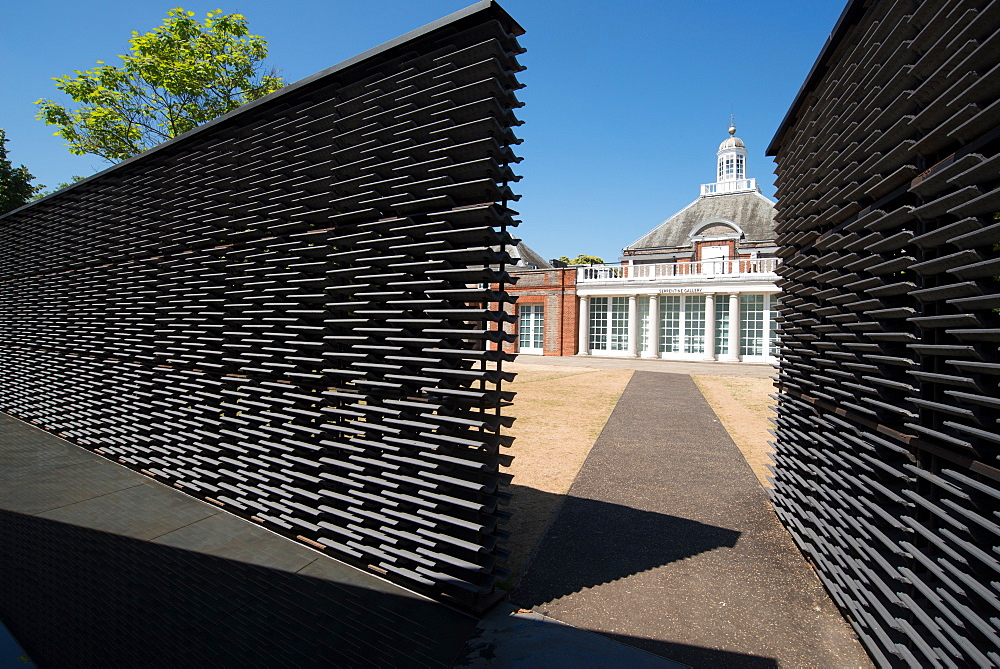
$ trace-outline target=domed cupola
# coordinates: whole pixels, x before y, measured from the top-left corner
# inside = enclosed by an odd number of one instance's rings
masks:
[[[707,197],[723,194],[760,191],[755,180],[747,178],[746,160],[747,150],[743,141],[735,135],[736,130],[735,123],[732,119],[728,131],[730,136],[720,144],[717,154],[717,182],[710,184],[701,184],[701,197]]]
[[[717,179],[719,183],[746,179],[746,162],[747,150],[742,140],[735,136],[736,128],[732,123],[728,129],[730,136],[721,143],[718,150]]]

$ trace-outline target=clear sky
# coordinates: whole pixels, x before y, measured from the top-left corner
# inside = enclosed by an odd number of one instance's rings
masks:
[[[623,248],[697,197],[699,184],[714,181],[715,151],[726,135],[731,110],[748,149],[748,176],[757,178],[765,194],[773,198],[773,163],[763,153],[843,8],[842,0],[617,0],[500,0],[500,4],[525,28],[521,100],[527,105],[517,114],[525,123],[518,128],[521,181],[513,186],[523,198],[513,206],[521,212],[520,238],[546,258],[587,253],[615,262]],[[99,157],[71,155],[50,127],[35,119],[35,100],[44,96],[62,101],[50,78],[92,67],[97,59],[115,63],[117,54],[125,53],[130,32],[153,30],[179,0],[16,0],[0,9],[0,57],[8,67],[0,93],[0,127],[6,129],[11,160],[27,165],[38,183],[53,186],[75,175],[88,176],[111,165]],[[179,3],[200,16],[213,9],[246,14],[252,31],[269,40],[268,64],[279,68],[287,81],[295,81],[471,4],[473,0],[214,0],[210,4],[201,0]]]

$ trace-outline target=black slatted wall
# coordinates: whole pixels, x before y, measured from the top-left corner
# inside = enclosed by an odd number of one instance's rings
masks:
[[[491,601],[504,559],[499,463],[504,463],[501,407],[505,405],[503,354],[486,348],[502,338],[506,252],[510,239],[514,135],[520,27],[496,4],[483,2],[274,94],[0,220],[0,409],[241,516],[419,591],[480,607]]]
[[[778,512],[880,666],[1000,666],[1000,354],[1000,246],[1000,9],[994,1],[850,2],[839,27],[771,146],[777,156],[781,305],[781,342],[774,501]]]

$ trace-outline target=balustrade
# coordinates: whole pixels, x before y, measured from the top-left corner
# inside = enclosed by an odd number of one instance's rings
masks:
[[[780,258],[759,258],[755,259],[737,259],[694,262],[662,263],[634,265],[607,265],[583,267],[578,269],[578,283],[596,282],[600,283],[637,281],[646,282],[665,280],[685,280],[721,276],[741,278],[763,275],[774,275],[777,267],[780,262]]]
[[[703,184],[701,186],[701,196],[708,196],[728,193],[745,192],[750,192],[758,190],[756,178],[740,179],[722,182]]]

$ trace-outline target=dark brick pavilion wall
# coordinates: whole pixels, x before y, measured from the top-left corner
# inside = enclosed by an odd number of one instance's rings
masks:
[[[486,350],[486,341],[503,342],[507,253],[498,250],[511,243],[513,153],[520,28],[498,5],[482,2],[296,84],[0,219],[0,409],[166,484],[414,590],[480,609],[494,599],[494,582],[505,575],[499,464],[504,462],[501,407],[505,405],[503,353]]]
[[[1000,11],[987,1],[850,2],[768,151],[777,157],[778,232],[781,249],[780,363],[774,500],[777,511],[880,666],[1000,666],[1000,435],[1000,354],[1000,251]]]

